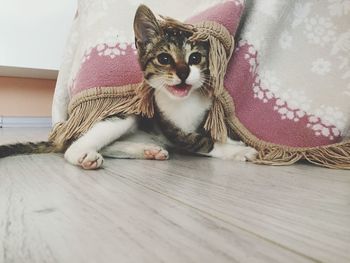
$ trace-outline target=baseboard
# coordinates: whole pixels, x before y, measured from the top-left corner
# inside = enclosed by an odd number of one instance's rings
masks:
[[[13,77],[29,78],[50,79],[56,80],[58,75],[58,70],[52,69],[44,69],[24,68],[18,67],[4,66],[0,66],[0,76]]]
[[[18,127],[16,128],[27,127],[51,127],[51,117],[12,117],[0,116],[0,128],[13,128]]]

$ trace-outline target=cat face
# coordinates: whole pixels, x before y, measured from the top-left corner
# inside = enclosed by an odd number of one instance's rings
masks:
[[[144,74],[144,77],[148,84],[158,92],[164,92],[170,97],[174,99],[185,99],[193,92],[202,88],[209,80],[208,59],[208,43],[204,42],[192,42],[188,40],[192,33],[173,28],[168,28],[162,29],[152,12],[146,6],[140,6],[136,13],[134,24],[134,28],[139,57],[139,61]]]

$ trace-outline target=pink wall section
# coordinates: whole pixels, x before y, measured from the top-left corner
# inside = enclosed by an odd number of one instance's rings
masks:
[[[17,116],[20,117],[47,117],[51,116],[51,106],[56,80],[22,78],[0,77],[0,116],[13,117]]]

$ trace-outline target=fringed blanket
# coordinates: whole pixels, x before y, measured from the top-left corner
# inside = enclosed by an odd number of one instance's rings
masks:
[[[258,1],[248,1],[239,32],[240,40],[229,62],[233,46],[232,36],[236,31],[244,5],[244,1],[234,1],[211,1],[210,8],[188,21],[215,21],[226,27],[210,22],[201,23],[194,27],[188,26],[187,30],[193,30],[194,38],[209,40],[212,47],[210,54],[212,85],[215,101],[205,125],[215,140],[224,141],[229,129],[237,133],[243,141],[259,150],[258,163],[278,165],[291,164],[301,159],[326,167],[350,169],[350,143],[342,138],[348,133],[350,112],[347,93],[349,64],[345,57],[349,54],[346,22],[348,17],[348,10],[334,4],[318,1],[306,1],[302,3],[289,3],[271,0],[269,6]],[[116,0],[92,1],[81,0],[71,37],[71,47],[57,85],[53,110],[56,125],[50,139],[59,145],[77,138],[99,120],[116,113],[139,114],[149,117],[153,114],[153,91],[142,82],[142,76],[138,66],[134,47],[130,32],[124,35],[123,30],[131,30],[132,18],[122,20],[124,13],[132,17],[138,3],[125,2],[121,7]],[[174,10],[188,10],[190,4],[201,8],[208,7],[206,1],[177,1],[167,14]],[[125,26],[110,30],[110,26],[115,18]],[[185,26],[172,20],[166,20],[164,26]],[[152,8],[157,6],[151,0],[146,3]],[[105,37],[99,40],[96,34],[105,33]],[[71,101],[67,108],[67,97]],[[99,43],[90,41],[95,38]],[[130,28],[124,25],[130,22]],[[70,91],[66,92],[68,86]]]

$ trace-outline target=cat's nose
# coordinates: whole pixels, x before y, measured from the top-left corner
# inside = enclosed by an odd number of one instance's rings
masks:
[[[190,71],[190,69],[188,65],[185,64],[181,64],[176,66],[176,73],[178,77],[179,77],[182,82],[186,82],[184,81],[188,78]]]

